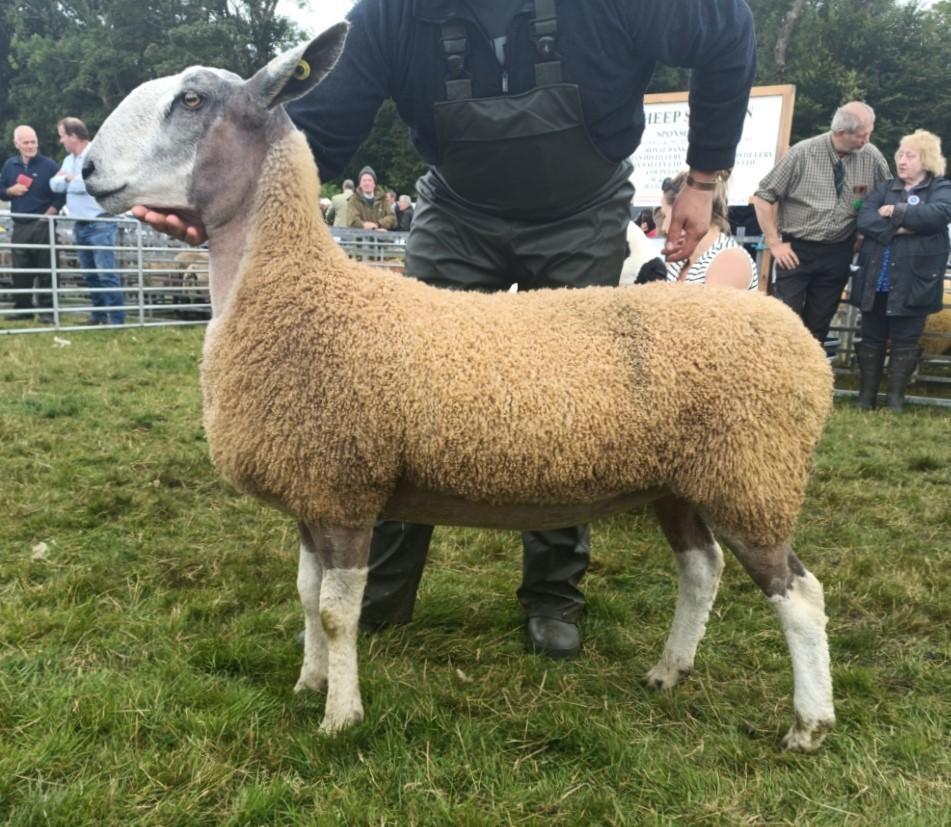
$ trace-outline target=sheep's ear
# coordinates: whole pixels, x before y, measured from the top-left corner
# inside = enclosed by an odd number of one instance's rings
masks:
[[[247,81],[246,89],[269,109],[285,102],[302,96],[321,80],[333,67],[342,51],[349,26],[345,21],[330,28],[308,43],[290,50],[276,57]]]

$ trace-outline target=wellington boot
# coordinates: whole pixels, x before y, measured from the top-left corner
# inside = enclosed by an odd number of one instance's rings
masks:
[[[876,405],[878,388],[881,381],[884,366],[885,352],[884,346],[878,346],[861,343],[856,347],[856,354],[860,377],[860,388],[857,406],[860,410],[872,410]]]
[[[897,412],[903,411],[905,406],[905,392],[917,365],[921,354],[921,349],[917,347],[908,348],[892,349],[890,355],[888,373],[886,382],[887,398],[887,407],[891,410]]]

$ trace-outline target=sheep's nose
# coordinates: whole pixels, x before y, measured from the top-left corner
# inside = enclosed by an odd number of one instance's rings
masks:
[[[91,159],[87,159],[84,164],[82,170],[82,174],[84,181],[88,180],[92,177],[95,172],[95,164]]]

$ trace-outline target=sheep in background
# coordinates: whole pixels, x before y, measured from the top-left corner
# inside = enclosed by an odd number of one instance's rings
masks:
[[[927,320],[921,340],[921,345],[924,353],[930,356],[941,356],[951,348],[951,308],[946,308],[929,316]]]
[[[619,282],[620,286],[639,285],[657,281],[666,282],[667,275],[665,263],[661,251],[663,238],[653,240],[648,237],[635,221],[631,221],[628,226],[627,233],[628,255],[623,263]]]
[[[921,345],[924,353],[930,356],[941,356],[951,348],[951,285],[946,280],[944,290],[944,306],[942,310],[928,316],[921,341]]]
[[[821,349],[789,309],[772,299],[728,289],[693,290],[664,284],[631,290],[601,288],[490,295],[446,291],[350,261],[333,241],[316,208],[319,180],[308,147],[279,104],[304,93],[331,68],[345,40],[345,23],[272,61],[247,82],[228,72],[198,67],[141,85],[109,116],[89,150],[83,176],[91,193],[112,212],[137,204],[197,212],[209,232],[213,317],[206,334],[202,372],[206,430],[213,462],[233,485],[295,516],[302,535],[298,586],[305,613],[305,653],[297,689],[328,689],[322,730],[329,733],[362,720],[356,640],[371,529],[378,518],[517,529],[554,527],[586,521],[651,501],[675,553],[680,585],[673,623],[661,660],[647,675],[651,685],[669,689],[689,673],[717,590],[724,557],[710,529],[724,539],[778,612],[793,663],[795,722],[784,740],[788,749],[813,750],[835,720],[822,588],[789,546],[815,448],[831,405],[831,373]],[[222,169],[260,170],[255,176],[221,174]],[[757,342],[756,364],[751,364],[747,342]]]

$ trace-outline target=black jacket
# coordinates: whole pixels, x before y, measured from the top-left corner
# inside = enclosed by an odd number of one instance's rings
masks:
[[[864,311],[870,311],[874,302],[883,253],[890,243],[892,251],[887,314],[894,316],[919,316],[942,309],[943,283],[949,252],[948,225],[951,221],[951,181],[940,177],[930,178],[911,191],[905,191],[902,180],[894,178],[881,183],[864,201],[857,220],[858,229],[865,237],[859,260],[859,269],[853,278],[850,302]],[[888,203],[896,206],[890,219],[879,216],[878,209]],[[907,229],[912,234],[898,234],[899,227]],[[916,198],[919,203],[907,203]]]
[[[698,169],[715,170],[732,166],[745,117],[749,90],[755,74],[755,38],[751,11],[744,0],[558,0],[558,51],[562,59],[564,82],[578,84],[587,127],[595,145],[609,160],[617,162],[629,157],[638,146],[644,127],[643,97],[657,62],[696,69],[691,76],[691,128],[687,163]],[[325,180],[338,176],[370,132],[376,112],[384,100],[392,97],[421,157],[429,164],[439,163],[433,104],[446,99],[447,69],[441,46],[440,23],[455,19],[465,20],[473,97],[501,96],[504,73],[510,95],[534,88],[535,48],[531,39],[532,1],[528,0],[510,25],[505,68],[498,61],[490,42],[462,0],[361,0],[349,13],[351,28],[342,57],[332,72],[306,96],[286,106],[294,122],[307,135]]]

